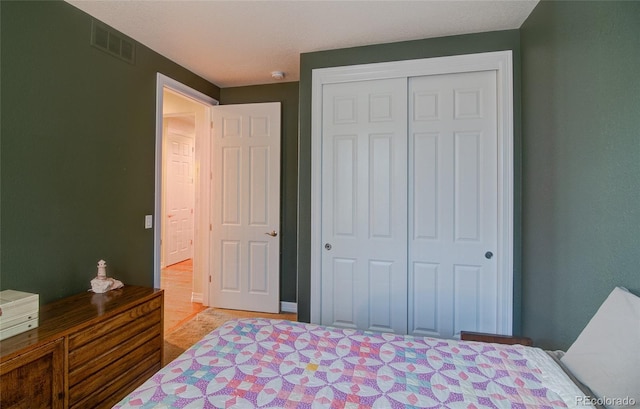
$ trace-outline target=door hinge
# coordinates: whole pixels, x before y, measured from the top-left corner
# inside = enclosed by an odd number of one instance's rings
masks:
[[[212,225],[210,222],[209,229],[211,232],[212,230]]]
[[[212,278],[210,274],[209,276],[209,283],[213,282],[212,281]]]

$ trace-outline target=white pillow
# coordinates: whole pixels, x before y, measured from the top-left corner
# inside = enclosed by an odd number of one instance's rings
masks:
[[[611,408],[640,408],[640,298],[621,287],[616,287],[610,294],[561,360],[578,379],[592,390],[604,406]]]

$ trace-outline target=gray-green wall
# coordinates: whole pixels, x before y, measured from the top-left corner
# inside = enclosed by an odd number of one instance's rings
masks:
[[[542,1],[521,27],[522,54],[523,216],[522,222],[523,332],[533,337],[536,344],[549,348],[566,348],[572,343],[602,302],[615,286],[625,286],[640,295],[640,2],[552,2]]]
[[[91,17],[63,1],[1,1],[1,116],[0,167],[1,172],[0,289],[10,288],[39,293],[43,303],[88,289],[90,280],[95,276],[97,260],[104,258],[108,263],[108,273],[128,284],[153,286],[153,230],[144,230],[144,215],[154,212],[156,73],[160,72],[217,99],[220,95],[217,87],[143,46],[137,44],[135,65],[128,64],[90,46]]]
[[[317,68],[445,56],[507,50],[513,50],[514,78],[514,113],[515,123],[514,130],[515,172],[514,261],[514,333],[520,332],[520,169],[520,38],[518,30],[503,31],[455,36],[327,51],[302,54],[300,62],[300,116],[299,165],[298,250],[298,320],[303,321],[310,321],[310,256],[311,176],[311,90],[312,70]]]
[[[296,302],[297,280],[297,202],[298,140],[298,99],[299,86],[298,82],[288,82],[275,84],[241,87],[223,88],[220,92],[220,104],[234,104],[268,102],[281,102],[282,126],[281,153],[281,226],[280,230],[281,244],[281,259],[280,300],[288,302]]]

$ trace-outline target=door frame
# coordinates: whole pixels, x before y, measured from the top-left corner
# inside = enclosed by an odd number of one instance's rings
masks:
[[[156,132],[155,155],[155,193],[154,204],[155,226],[153,233],[154,259],[153,267],[154,287],[160,288],[161,280],[161,224],[158,220],[161,216],[162,194],[162,169],[163,139],[163,107],[164,103],[163,92],[166,88],[209,107],[218,105],[219,101],[161,73],[157,73],[156,84]],[[209,178],[200,175],[210,175],[211,170],[211,148],[210,137],[200,138],[196,132],[195,143],[197,147],[195,151],[201,154],[200,168],[196,170],[196,189],[200,190],[199,200],[195,206],[195,219],[194,228],[201,233],[194,240],[198,246],[202,246],[206,251],[201,252],[202,256],[199,262],[202,267],[202,286],[208,285],[208,280],[210,261],[209,249],[210,197]],[[209,291],[202,291],[202,300],[192,300],[201,302],[205,305],[209,305]],[[206,123],[210,124],[210,109],[206,109]],[[207,182],[203,184],[203,178]]]
[[[513,79],[512,50],[503,51],[409,60],[314,69],[312,75],[311,184],[311,256],[310,276],[311,282],[310,305],[310,322],[319,324],[321,316],[321,289],[322,231],[321,227],[322,191],[322,92],[324,84],[358,81],[482,71],[496,71],[498,112],[498,241],[497,271],[498,283],[498,332],[511,335],[513,328],[513,315],[514,311],[513,294],[514,166],[514,152]]]

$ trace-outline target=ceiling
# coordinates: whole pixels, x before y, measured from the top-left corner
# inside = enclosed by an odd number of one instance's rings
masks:
[[[255,1],[233,0],[66,0],[66,1],[139,42],[222,88],[277,82],[271,76],[272,71],[284,71],[284,81],[299,81],[299,54],[308,52],[470,33],[520,28],[539,0],[427,0],[413,1],[397,0],[375,1],[370,0],[312,1],[303,0]]]

